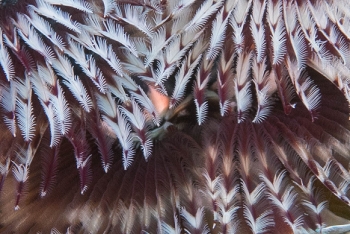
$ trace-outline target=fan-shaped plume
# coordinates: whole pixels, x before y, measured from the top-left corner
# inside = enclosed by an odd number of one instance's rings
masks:
[[[0,233],[281,233],[350,233],[350,4],[348,0],[166,0],[0,0]]]

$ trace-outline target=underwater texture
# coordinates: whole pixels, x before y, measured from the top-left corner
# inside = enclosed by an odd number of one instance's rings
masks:
[[[344,233],[350,231],[350,130],[349,113],[350,91],[350,2],[346,0],[136,0],[0,0],[0,233],[319,233]]]

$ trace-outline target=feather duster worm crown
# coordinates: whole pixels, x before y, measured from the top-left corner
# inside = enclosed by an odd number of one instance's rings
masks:
[[[0,85],[1,89],[0,182],[0,233],[223,233],[336,233],[350,231],[350,157],[349,91],[350,59],[350,2],[337,0],[249,0],[167,0],[109,0],[95,1],[73,0],[1,0],[0,5]]]

